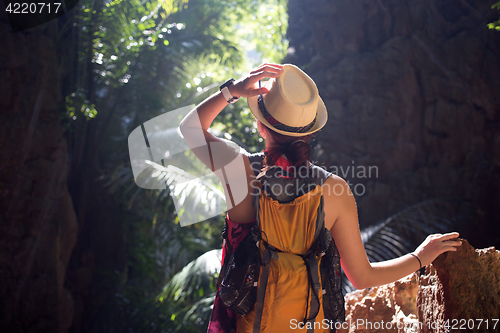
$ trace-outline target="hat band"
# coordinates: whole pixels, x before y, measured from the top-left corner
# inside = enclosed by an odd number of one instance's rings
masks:
[[[263,100],[262,95],[258,95],[258,106],[264,118],[273,126],[277,129],[287,132],[299,133],[303,133],[308,131],[312,128],[316,121],[316,115],[312,122],[305,126],[299,127],[294,127],[286,125],[280,122],[271,115],[267,110],[264,104]]]

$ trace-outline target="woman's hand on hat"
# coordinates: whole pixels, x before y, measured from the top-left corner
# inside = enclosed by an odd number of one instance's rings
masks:
[[[241,78],[234,83],[229,89],[231,95],[239,97],[248,97],[265,94],[268,92],[268,88],[264,87],[259,88],[258,84],[259,80],[266,78],[277,78],[283,71],[283,65],[277,64],[268,64],[266,63],[261,65],[257,68],[253,70],[245,77]]]
[[[458,246],[459,246],[463,243],[458,239],[459,233],[457,232],[451,232],[453,233],[441,234],[432,234],[427,237],[422,243],[414,252],[421,260],[423,267],[431,263],[441,254],[448,251],[456,251]]]

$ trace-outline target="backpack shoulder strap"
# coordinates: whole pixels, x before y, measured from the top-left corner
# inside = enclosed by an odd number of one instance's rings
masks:
[[[315,165],[312,165],[312,176],[316,181],[317,184],[321,186],[325,183],[324,182],[333,174],[330,172],[329,172],[323,168]]]
[[[265,156],[263,152],[259,152],[261,153],[249,154],[247,155],[249,159],[251,166],[254,171],[255,176],[257,177],[263,167],[263,161]],[[256,224],[259,229],[260,229],[260,220],[258,212],[259,212],[259,205],[260,187],[255,187],[254,192],[253,205],[256,212]]]
[[[321,187],[332,174],[325,169],[315,165],[312,165],[312,176],[315,180],[316,184],[317,184]],[[317,240],[325,227],[324,218],[325,220],[324,205],[324,198],[322,194],[320,205],[317,212],[318,216],[316,225],[315,240]]]
[[[265,156],[263,152],[259,152],[261,153],[249,154],[247,155],[249,159],[251,166],[254,171],[256,177],[260,172],[263,167],[263,163],[264,157]]]
[[[220,270],[220,273],[216,283],[216,290],[219,290],[220,285],[225,276],[225,275],[229,261],[229,259],[232,255],[233,251],[232,247],[229,241],[229,238],[228,233],[231,232],[227,229],[229,229],[227,221],[227,215],[226,218],[224,226],[222,233],[223,241],[223,248],[225,248],[224,256],[222,266]]]

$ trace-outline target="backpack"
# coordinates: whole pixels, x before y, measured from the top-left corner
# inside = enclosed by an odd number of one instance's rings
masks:
[[[286,211],[293,200],[317,192],[330,174],[318,167],[313,165],[302,172],[289,173],[283,169],[275,166],[265,169],[257,175],[258,185],[255,195],[254,206],[257,213],[255,224],[233,253],[230,247],[226,247],[226,254],[219,278],[218,285],[219,295],[226,308],[242,316],[248,313],[255,307],[254,333],[259,331],[269,273],[269,264],[271,260],[278,260],[278,254],[281,250],[268,243],[267,236],[261,229],[261,219],[267,216],[262,216],[258,207],[263,199],[278,202],[280,207]],[[317,203],[316,223],[313,243],[305,254],[293,254],[301,257],[307,270],[309,284],[308,297],[312,295],[306,309],[303,324],[310,321],[312,327],[321,307],[319,293],[322,293],[324,318],[332,325],[345,320],[344,298],[342,293],[340,255],[329,230],[324,227],[323,194],[313,202]],[[262,154],[248,156],[256,173],[262,169]],[[226,246],[229,242],[227,220],[223,233]],[[265,247],[263,252],[259,249],[259,245]],[[292,189],[291,193],[282,189]],[[318,275],[318,259],[320,263]]]

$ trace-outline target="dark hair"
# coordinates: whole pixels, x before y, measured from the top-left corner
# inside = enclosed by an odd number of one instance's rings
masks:
[[[264,139],[268,139],[268,136],[272,136],[276,144],[267,148],[265,154],[264,165],[270,166],[275,165],[276,161],[283,155],[285,156],[292,166],[298,167],[307,165],[311,158],[311,147],[308,141],[316,135],[315,133],[299,137],[283,135],[274,131],[263,124],[258,119],[257,122],[259,132]],[[304,140],[302,141],[296,141],[298,140]]]

